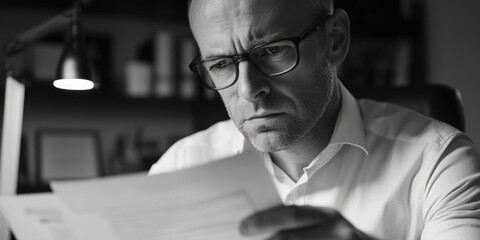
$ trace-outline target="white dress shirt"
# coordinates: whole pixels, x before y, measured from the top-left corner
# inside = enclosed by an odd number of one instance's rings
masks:
[[[335,208],[357,228],[371,236],[383,239],[421,239],[425,240],[462,239],[480,239],[480,158],[469,139],[460,131],[448,125],[393,104],[376,102],[371,100],[357,100],[340,84],[342,103],[333,134],[329,144],[308,166],[299,180],[295,182],[281,169],[272,162],[268,154],[264,154],[265,162],[284,204],[308,205]],[[181,140],[172,146],[151,169],[149,174],[153,174],[185,168],[241,153],[247,145],[244,138],[231,121],[224,121]]]

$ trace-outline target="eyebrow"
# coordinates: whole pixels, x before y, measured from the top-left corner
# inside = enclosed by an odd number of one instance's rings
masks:
[[[222,54],[216,54],[202,55],[200,52],[200,60],[211,59],[209,58],[224,57],[232,56],[234,55]]]
[[[256,43],[251,45],[253,45],[253,46],[247,49],[245,52],[251,50],[249,49],[255,48],[255,47],[266,43],[269,42],[282,39],[283,38],[285,38],[294,37],[283,33],[277,33],[279,32],[271,34],[270,34],[267,36],[259,38],[255,40]],[[219,57],[229,57],[237,55],[242,53],[232,54],[214,54],[216,53],[212,54],[204,55],[200,54],[200,59],[202,60]]]
[[[276,32],[278,33],[269,34],[268,36],[261,38],[259,39],[261,39],[260,43],[253,45],[256,46],[264,43],[273,41],[278,40],[285,38],[294,37],[294,36],[289,35],[282,33]]]

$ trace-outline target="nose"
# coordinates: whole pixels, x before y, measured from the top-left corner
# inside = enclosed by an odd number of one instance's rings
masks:
[[[271,88],[269,81],[266,77],[259,73],[250,65],[249,61],[243,61],[239,63],[239,74],[237,83],[238,85],[238,93],[239,97],[244,99],[248,101],[256,101],[266,96],[270,92]]]

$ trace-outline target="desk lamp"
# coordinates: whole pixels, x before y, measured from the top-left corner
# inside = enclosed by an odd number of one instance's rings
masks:
[[[80,24],[78,20],[80,5],[79,1],[75,1],[74,7],[63,12],[17,35],[13,41],[7,45],[5,55],[5,69],[6,75],[5,96],[3,120],[1,149],[0,162],[0,196],[14,195],[16,193],[18,173],[23,114],[25,91],[25,86],[19,66],[18,55],[39,39],[52,32],[70,25],[66,43],[59,61],[57,69],[57,79],[52,83],[55,87],[63,89],[76,90],[86,90],[91,89],[96,85],[91,79],[91,66],[87,58]],[[4,221],[0,218],[0,240],[5,240],[9,239],[9,232],[7,226]],[[13,61],[16,56],[18,61]]]

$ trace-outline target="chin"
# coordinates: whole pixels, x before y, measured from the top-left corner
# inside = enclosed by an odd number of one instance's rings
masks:
[[[270,131],[251,134],[244,134],[245,136],[256,149],[261,152],[275,152],[287,149],[295,145],[299,141],[300,137],[296,137],[286,133],[282,131],[274,130],[276,131]]]

